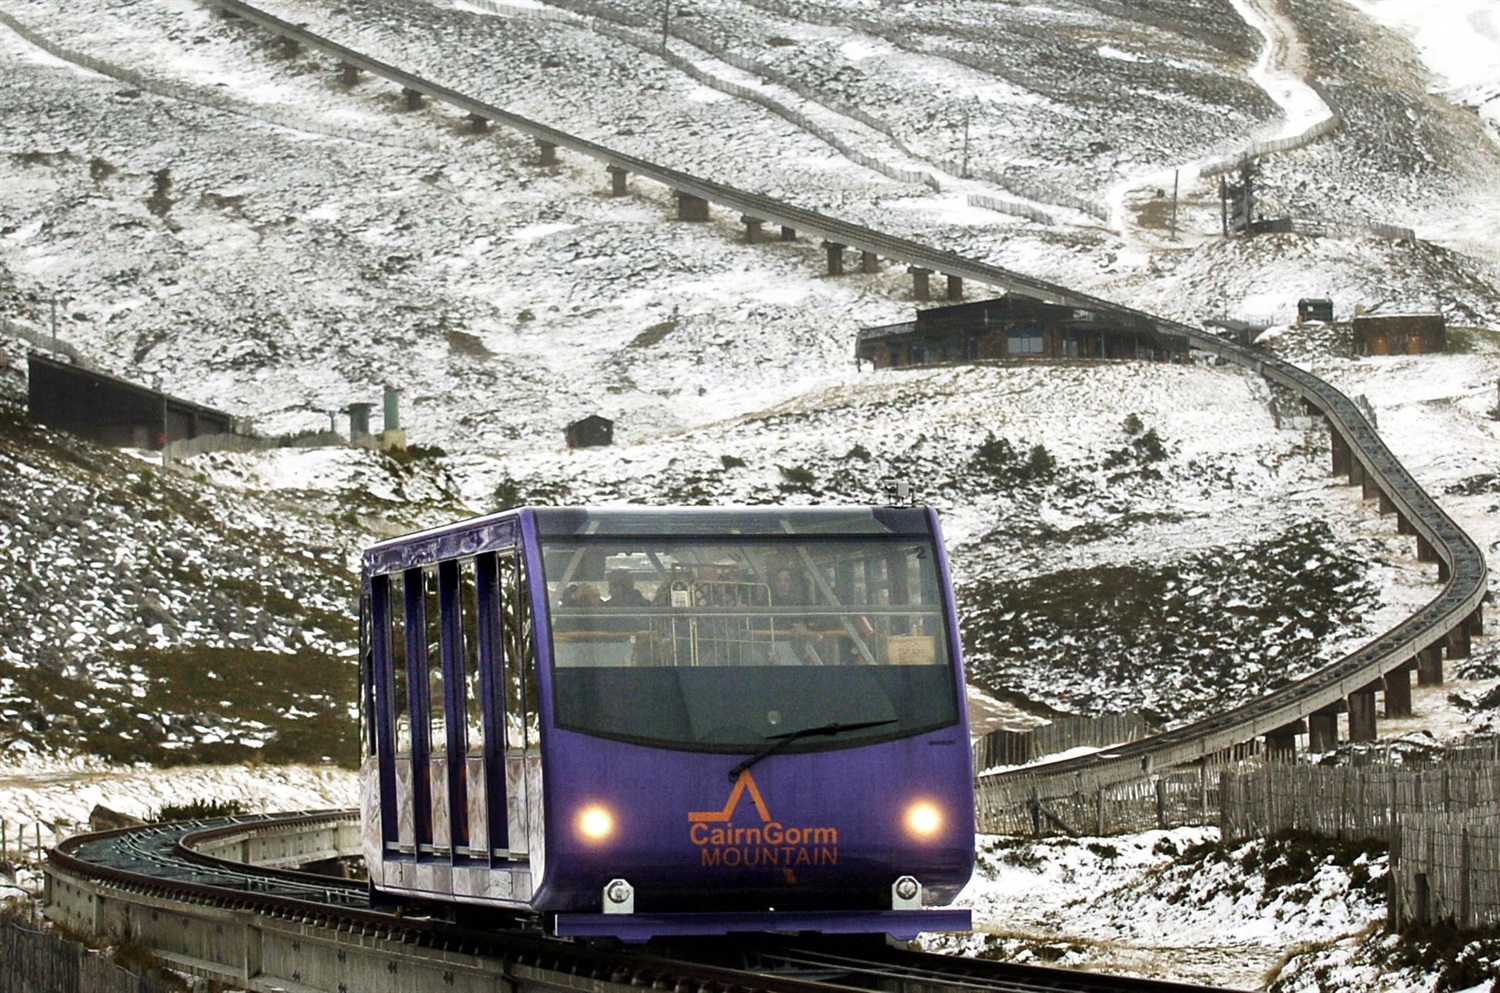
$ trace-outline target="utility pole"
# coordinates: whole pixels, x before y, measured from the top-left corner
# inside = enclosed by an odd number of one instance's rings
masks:
[[[662,27],[661,50],[664,54],[667,50],[667,46],[669,33],[670,13],[670,0],[663,0],[662,15]]]
[[[969,165],[970,127],[971,112],[967,103],[964,108],[964,116],[963,157],[961,174],[962,178],[970,178]]]
[[[162,468],[167,468],[169,464],[169,425],[167,396],[164,390],[160,375],[154,377],[156,387],[161,396],[162,426]]]
[[[1171,210],[1170,231],[1170,240],[1174,241],[1178,241],[1177,230],[1177,212],[1180,172],[1179,170],[1174,169],[1174,181]]]

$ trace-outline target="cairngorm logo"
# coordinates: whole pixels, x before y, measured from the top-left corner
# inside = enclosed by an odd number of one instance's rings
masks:
[[[689,812],[687,816],[689,841],[699,850],[700,865],[709,868],[729,868],[750,867],[780,868],[789,884],[796,884],[795,868],[806,866],[832,866],[838,863],[838,828],[826,826],[788,826],[772,816],[748,768],[736,780],[722,810]],[[741,802],[748,794],[760,822],[753,826],[736,826],[733,820]]]

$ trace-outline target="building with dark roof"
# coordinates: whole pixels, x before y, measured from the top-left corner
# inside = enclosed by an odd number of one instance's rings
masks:
[[[1416,354],[1445,352],[1447,348],[1446,326],[1444,316],[1439,313],[1420,314],[1356,315],[1351,322],[1353,352],[1358,355]]]
[[[568,424],[565,429],[565,437],[569,448],[609,446],[612,442],[614,422],[600,415],[594,414]]]
[[[1164,333],[1142,316],[1051,304],[1031,297],[1009,294],[999,298],[917,311],[915,321],[859,329],[855,357],[878,368],[1002,359],[1125,359],[1181,362],[1190,350],[1185,336]]]
[[[66,363],[34,351],[28,355],[28,414],[31,420],[109,446],[160,450],[165,442],[194,438],[202,435],[235,433],[235,421],[231,415],[159,392],[107,374]]]

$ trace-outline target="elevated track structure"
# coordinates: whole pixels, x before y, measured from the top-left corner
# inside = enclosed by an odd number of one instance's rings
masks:
[[[146,948],[170,967],[243,989],[295,993],[433,993],[639,993],[641,989],[688,993],[958,993],[1213,993],[1204,987],[919,953],[872,942],[830,942],[773,935],[639,948],[612,948],[549,938],[516,926],[462,924],[423,916],[419,907],[399,913],[368,907],[365,883],[296,870],[295,866],[358,853],[358,813],[351,810],[136,827],[67,839],[50,852],[46,870],[48,916],[69,928]]]

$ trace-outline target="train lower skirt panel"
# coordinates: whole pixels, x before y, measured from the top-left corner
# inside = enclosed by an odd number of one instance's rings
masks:
[[[968,932],[972,927],[970,909],[936,909],[932,910],[727,912],[707,913],[562,913],[555,916],[554,930],[558,937],[612,937],[627,943],[642,943],[654,937],[710,935],[725,935],[736,932],[813,932],[833,934],[887,934],[897,940],[911,940],[923,932],[948,931]]]

